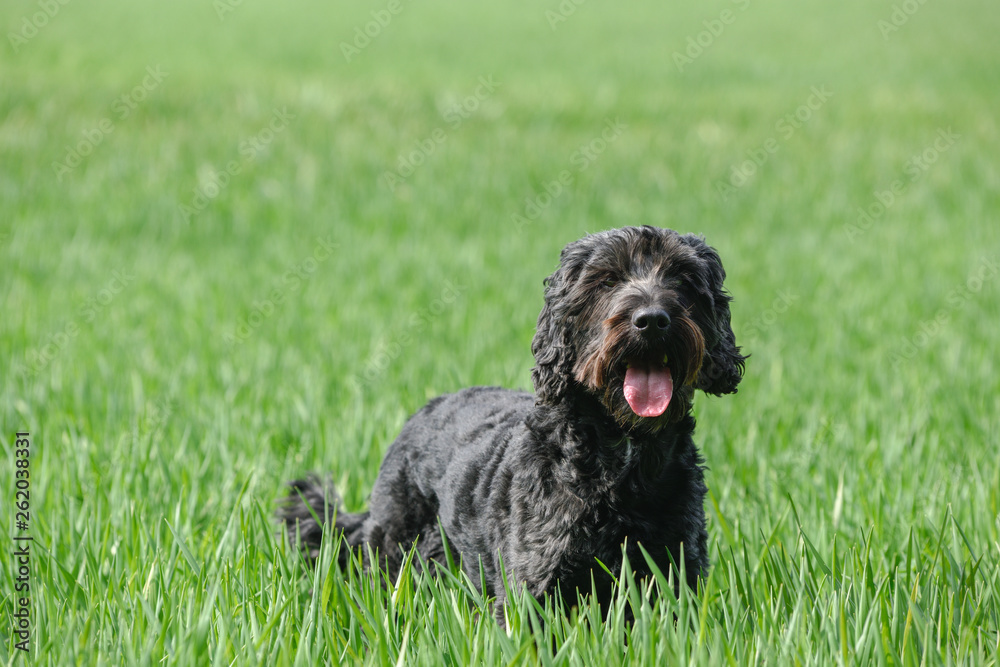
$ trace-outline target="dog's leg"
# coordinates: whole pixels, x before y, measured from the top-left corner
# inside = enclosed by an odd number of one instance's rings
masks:
[[[380,565],[389,576],[394,578],[398,573],[406,551],[416,545],[424,560],[444,560],[444,552],[438,524],[438,504],[436,498],[425,489],[421,489],[414,477],[412,467],[395,444],[384,460],[370,497],[370,511],[357,531],[357,539],[364,545],[366,562],[369,556],[368,549],[377,553]]]

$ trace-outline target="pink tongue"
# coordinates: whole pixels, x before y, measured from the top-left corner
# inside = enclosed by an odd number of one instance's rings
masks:
[[[624,396],[632,409],[639,417],[656,417],[661,415],[667,408],[672,396],[673,384],[669,368],[648,368],[632,367],[627,370],[624,382]]]

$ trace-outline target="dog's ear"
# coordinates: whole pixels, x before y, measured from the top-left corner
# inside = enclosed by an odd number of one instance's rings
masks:
[[[553,404],[566,394],[572,380],[572,367],[577,360],[568,320],[573,316],[568,311],[569,293],[590,254],[590,244],[587,237],[566,246],[561,253],[560,264],[556,271],[545,280],[544,304],[539,316],[536,330],[531,347],[536,363],[532,371],[532,379],[538,399],[544,403]]]
[[[707,393],[718,395],[736,392],[743,375],[746,357],[740,353],[740,348],[735,343],[735,336],[732,330],[729,303],[732,299],[725,291],[723,285],[726,274],[717,252],[699,236],[689,234],[681,237],[682,241],[696,252],[703,266],[704,289],[711,308],[710,325],[704,333],[706,340],[706,351],[694,386]]]

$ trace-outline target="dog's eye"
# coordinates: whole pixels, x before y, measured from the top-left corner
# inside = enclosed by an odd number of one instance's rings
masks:
[[[618,283],[617,279],[610,278],[602,280],[601,285],[608,288],[614,288]]]

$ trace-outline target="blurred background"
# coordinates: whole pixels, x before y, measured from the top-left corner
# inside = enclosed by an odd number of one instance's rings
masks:
[[[853,541],[875,525],[888,546],[912,528],[934,532],[950,502],[976,549],[997,540],[998,320],[1000,313],[1000,10],[989,0],[879,2],[756,0],[614,5],[596,0],[499,3],[391,0],[353,3],[181,0],[173,3],[18,1],[0,7],[6,43],[0,49],[0,352],[4,356],[0,416],[6,439],[22,427],[37,433],[38,529],[54,550],[84,538],[83,514],[120,529],[122,506],[149,523],[169,514],[206,550],[243,486],[265,507],[280,493],[282,480],[309,470],[335,470],[349,508],[362,507],[382,456],[406,416],[433,395],[473,384],[530,387],[530,348],[543,285],[565,244],[589,232],[635,223],[705,234],[727,265],[737,339],[751,355],[739,394],[696,404],[714,498],[713,539],[755,539],[772,528],[791,496],[815,528],[820,550],[839,532]]]

